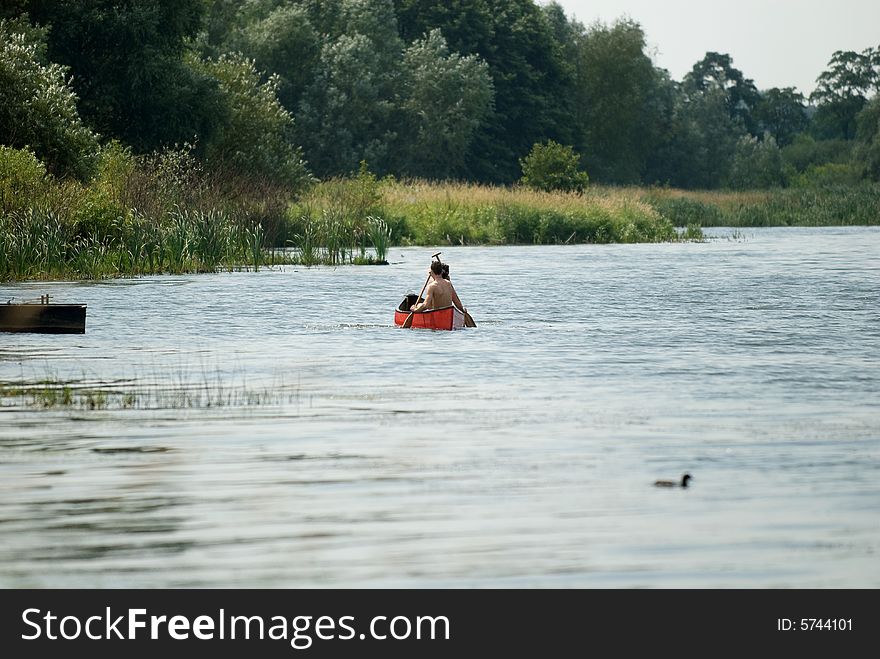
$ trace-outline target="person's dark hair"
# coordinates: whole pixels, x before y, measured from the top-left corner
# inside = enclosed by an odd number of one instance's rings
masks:
[[[442,269],[442,277],[447,280],[449,280],[449,265],[447,264],[443,264]]]
[[[443,271],[443,264],[439,261],[433,261],[431,264],[431,272],[437,275],[441,275]]]

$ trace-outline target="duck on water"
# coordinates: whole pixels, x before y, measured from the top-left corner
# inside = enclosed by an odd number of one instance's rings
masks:
[[[689,473],[685,473],[682,477],[680,481],[664,480],[659,480],[655,481],[654,486],[659,487],[678,487],[687,488],[688,484],[692,477]]]

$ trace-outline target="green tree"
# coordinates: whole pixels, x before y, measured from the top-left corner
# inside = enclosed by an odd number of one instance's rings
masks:
[[[667,175],[656,179],[677,186],[688,188],[714,188],[723,184],[727,179],[736,144],[741,137],[747,134],[742,123],[730,117],[727,95],[721,89],[712,89],[696,94],[680,94],[675,100],[674,113],[670,133],[660,152],[665,161],[665,171]]]
[[[492,109],[493,88],[487,65],[477,57],[449,53],[446,42],[439,30],[433,30],[423,39],[417,41],[407,48],[403,57],[402,79],[403,107],[409,128],[405,137],[408,145],[403,165],[405,173],[415,176],[443,179],[461,175],[464,171],[466,155],[475,132]]]
[[[6,146],[0,144],[0,218],[4,217],[8,212],[25,210],[35,204],[45,193],[49,179],[45,165],[29,149],[18,149]]]
[[[732,58],[728,55],[715,52],[707,52],[704,58],[695,64],[692,69],[683,79],[683,87],[689,96],[709,93],[723,96],[728,113],[731,119],[742,124],[745,129],[753,135],[761,135],[753,113],[760,100],[760,95],[752,80],[745,78],[744,74],[733,66]]]
[[[344,35],[323,47],[315,79],[301,99],[297,114],[297,135],[315,172],[321,176],[331,176],[355,171],[360,161],[365,160],[374,164],[378,171],[385,171],[390,145],[398,136],[392,128],[393,101],[387,90],[386,78],[388,74],[380,69],[378,56],[372,43],[365,35],[356,34],[351,36]]]
[[[880,49],[869,48],[859,53],[852,51],[835,51],[829,61],[827,70],[821,73],[817,80],[817,87],[811,95],[811,100],[820,104],[834,102],[841,99],[856,97],[865,98],[880,90]]]
[[[790,87],[782,89],[773,88],[762,93],[754,113],[759,128],[773,136],[779,146],[784,146],[790,144],[796,135],[806,130],[809,124],[809,120],[803,95]]]
[[[734,189],[759,189],[775,187],[782,187],[785,183],[784,166],[780,151],[775,139],[768,134],[762,141],[752,135],[747,135],[740,138],[735,149],[731,165],[728,183]]]
[[[161,145],[208,137],[215,128],[220,99],[216,81],[188,67],[183,60],[187,47],[200,28],[204,7],[202,0],[54,0],[30,0],[26,5],[32,21],[49,27],[48,55],[51,60],[70,67],[74,89],[79,97],[78,107],[82,116],[104,135],[120,138],[143,152]]]
[[[400,120],[398,107],[400,64],[404,43],[398,37],[393,7],[390,0],[370,4],[363,0],[345,0],[342,10],[342,34],[322,47],[313,80],[302,96],[297,111],[297,134],[314,172],[322,177],[354,172],[361,161],[367,161],[377,172],[386,173],[399,158],[395,152]]]
[[[409,44],[421,38],[432,29],[439,28],[452,51],[464,54],[484,54],[489,48],[492,41],[494,20],[490,3],[484,0],[395,0],[394,4],[399,23],[401,37]]]
[[[75,95],[67,84],[67,69],[59,64],[47,63],[45,56],[45,31],[33,28],[23,19],[12,21],[0,18],[0,143],[17,148],[30,148],[47,165],[50,171],[60,176],[71,175],[84,178],[90,174],[96,161],[98,147],[97,136],[83,124],[77,112]]]
[[[0,19],[6,18],[9,19],[19,18],[26,14],[27,10],[28,0],[4,0],[3,4],[0,7]]]
[[[710,52],[692,68],[679,85],[669,81],[666,75],[661,75],[655,98],[664,110],[658,114],[661,120],[661,141],[649,161],[649,180],[662,182],[686,188],[712,188],[726,184],[737,144],[743,136],[757,132],[757,121],[755,113],[760,97],[753,83],[732,66],[732,61],[728,55]]]
[[[812,123],[812,131],[815,136],[824,139],[855,139],[857,128],[857,116],[866,104],[870,95],[880,90],[880,49],[869,48],[860,53],[849,51],[837,51],[833,53],[826,70],[818,77],[816,90],[810,95],[810,100],[818,105]]]
[[[859,166],[866,177],[875,181],[880,181],[880,96],[876,96],[857,116],[857,140],[854,155],[854,161]]]
[[[468,173],[473,178],[486,181],[513,182],[518,176],[517,158],[527,154],[533,143],[552,138],[567,143],[574,142],[574,130],[565,104],[559,101],[569,95],[573,84],[571,69],[564,60],[564,54],[544,11],[530,0],[396,0],[402,35],[408,40],[420,38],[432,29],[439,28],[452,50],[465,55],[477,55],[487,62],[495,91],[495,110],[477,132],[468,157]]]
[[[817,140],[808,133],[801,133],[796,136],[791,144],[785,146],[781,149],[783,158],[788,166],[798,172],[805,172],[808,168],[827,164],[844,164],[850,162],[852,153],[852,142],[843,139],[829,140]]]
[[[632,21],[624,20],[608,26],[599,23],[592,25],[577,43],[577,102],[579,121],[587,151],[586,163],[594,179],[618,183],[635,183],[640,181],[645,173],[650,155],[660,142],[667,108],[660,97],[660,75],[645,52],[645,38],[641,27]]]
[[[191,66],[218,81],[225,107],[229,109],[228,117],[205,145],[206,161],[212,168],[250,177],[260,178],[290,186],[297,190],[303,187],[310,178],[299,149],[292,145],[293,117],[279,102],[276,94],[279,82],[275,76],[263,82],[252,61],[237,54],[206,61],[194,61]]]
[[[551,191],[558,190],[570,192],[583,192],[589,181],[587,173],[579,170],[580,157],[576,154],[570,146],[563,146],[551,140],[544,144],[535,144],[528,156],[520,161],[523,175],[520,181],[525,186],[544,191]]]
[[[303,92],[311,81],[320,51],[320,35],[312,24],[306,7],[295,4],[281,4],[258,13],[251,5],[245,5],[245,10],[240,13],[236,27],[223,43],[224,48],[240,52],[254,59],[258,68],[279,77],[279,98],[286,108],[294,110]]]

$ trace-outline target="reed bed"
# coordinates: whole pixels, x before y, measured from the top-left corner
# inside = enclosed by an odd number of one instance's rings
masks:
[[[872,225],[880,224],[880,184],[830,185],[758,191],[686,191],[663,188],[589,186],[584,193],[544,192],[527,188],[413,180],[376,179],[363,162],[360,171],[351,177],[320,182],[304,190],[287,189],[242,174],[205,172],[189,146],[137,158],[117,144],[105,146],[96,177],[87,183],[53,179],[29,151],[0,148],[0,280],[79,279],[258,268],[279,264],[327,265],[384,263],[391,245],[632,243],[703,239],[701,227]]]
[[[0,280],[55,279],[67,278],[88,279],[121,276],[136,276],[162,273],[213,272],[219,269],[258,269],[263,265],[281,263],[289,260],[283,253],[264,250],[265,234],[260,224],[236,221],[222,211],[210,211],[175,209],[155,220],[135,211],[112,223],[112,233],[81,233],[76,224],[65,222],[51,209],[42,206],[0,216]]]
[[[390,180],[377,183],[370,207],[371,218],[381,220],[388,244],[549,244],[670,241],[680,238],[672,224],[630,189],[596,188],[584,194],[543,192],[517,187],[504,187],[457,183],[433,183],[421,181],[397,182]],[[357,232],[357,213],[346,223],[337,211],[339,182],[317,185],[299,206],[294,207],[292,217],[312,229],[312,235],[323,236],[326,253],[332,255],[337,249],[336,235],[352,229]],[[328,216],[339,219],[335,226],[326,220]],[[371,237],[372,246],[379,252],[377,241]]]
[[[761,191],[687,191],[656,188],[642,191],[642,198],[677,226],[697,225],[702,226],[760,227],[783,226],[836,226],[855,225],[868,226],[880,224],[880,184],[863,183],[859,185],[833,185],[814,187],[799,187]]]
[[[104,147],[96,177],[87,183],[52,178],[29,151],[0,148],[0,280],[47,279],[85,279],[165,273],[212,272],[221,269],[254,269],[290,260],[275,247],[286,242],[287,208],[294,191],[243,175],[205,171],[188,146],[144,156],[135,156],[115,143]]]
[[[268,386],[231,385],[218,378],[210,380],[197,380],[166,384],[139,382],[115,383],[98,383],[81,380],[68,381],[55,378],[47,378],[31,382],[0,384],[0,407],[54,410],[131,410],[154,411],[174,409],[249,408],[283,405],[295,402],[299,399],[299,388],[278,383]]]

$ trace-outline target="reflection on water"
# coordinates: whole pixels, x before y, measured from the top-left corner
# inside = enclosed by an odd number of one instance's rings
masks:
[[[145,405],[138,409],[35,409],[7,399],[0,408],[0,586],[408,586],[567,586],[878,587],[880,476],[880,230],[846,229],[758,229],[735,241],[720,237],[705,244],[443,249],[457,287],[479,327],[455,333],[398,330],[392,326],[392,310],[404,293],[419,289],[431,249],[393,249],[390,267],[315,268],[74,284],[23,283],[0,291],[21,297],[50,293],[56,300],[90,305],[86,335],[0,335],[0,383],[56,381],[173,393],[188,388],[258,393],[285,387],[296,395],[184,407]],[[695,476],[688,490],[652,488],[656,478],[677,478],[686,471]]]

